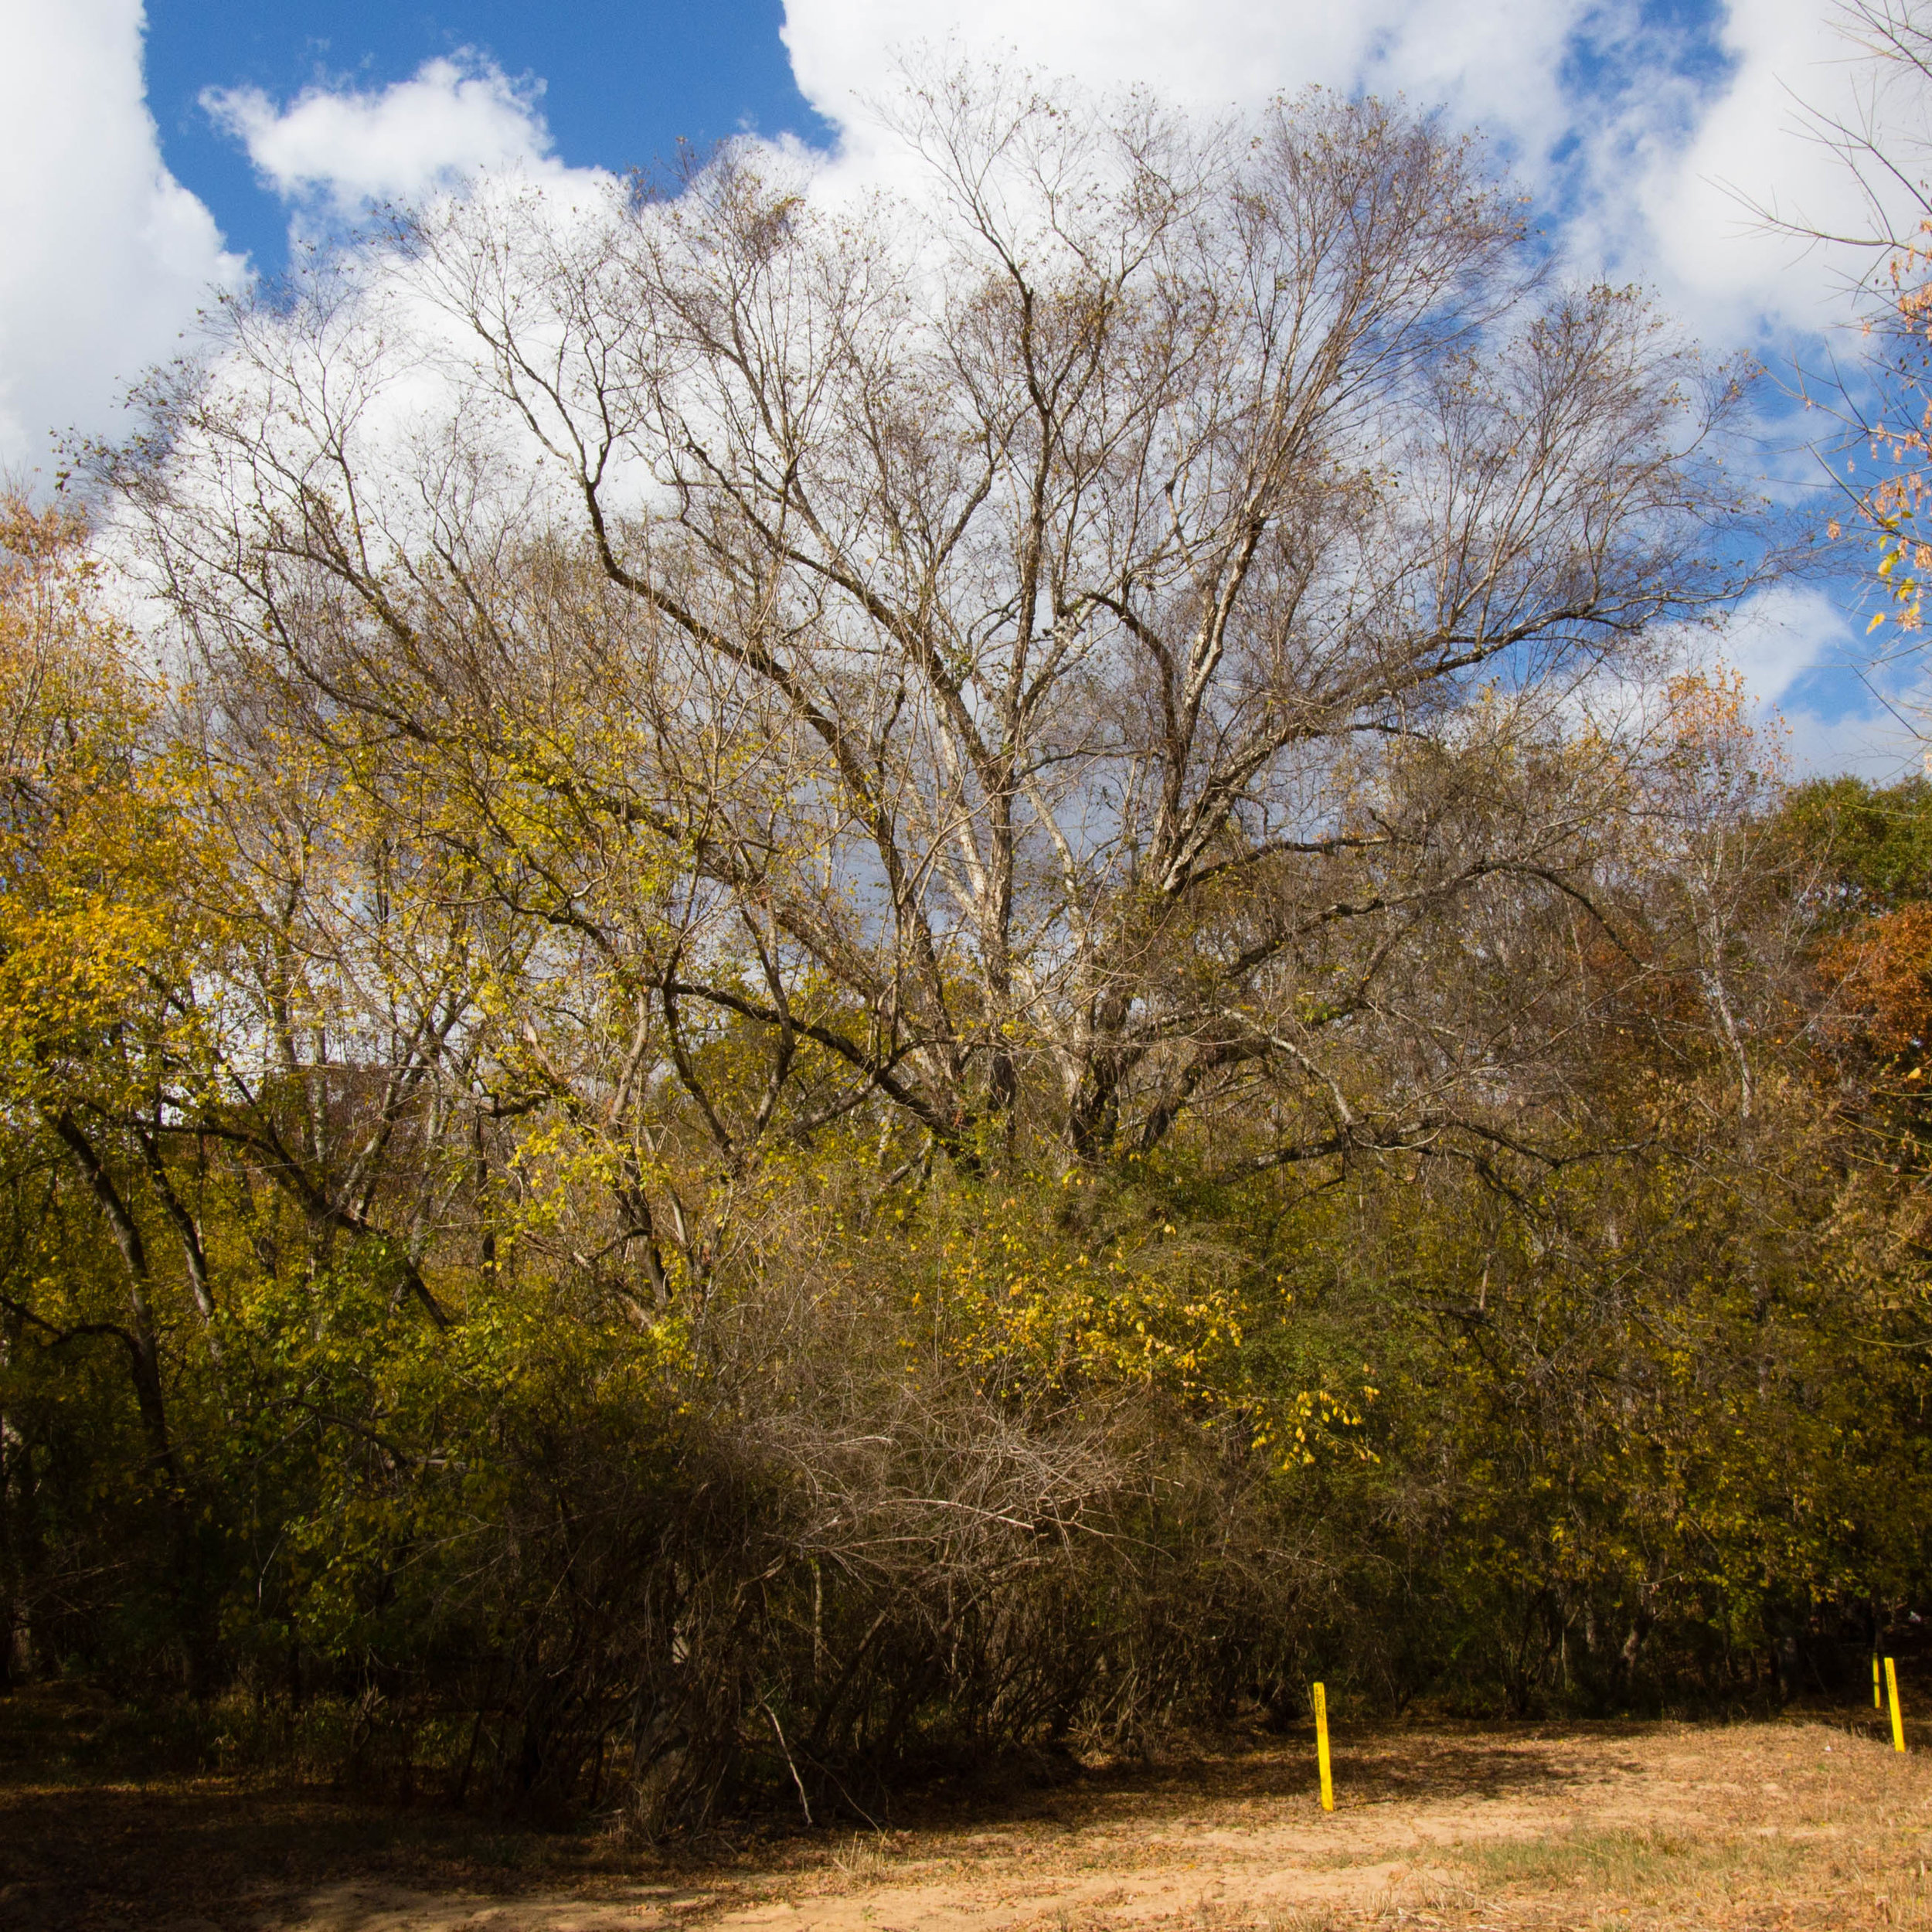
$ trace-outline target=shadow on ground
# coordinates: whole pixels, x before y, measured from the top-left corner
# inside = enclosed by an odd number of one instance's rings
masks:
[[[89,1742],[107,1706],[83,1693],[53,1688],[0,1697],[0,1932],[243,1932],[294,1921],[332,1927],[479,1923],[498,1901],[516,1923],[597,1924],[669,1920],[742,1909],[759,1896],[838,1878],[855,1821],[811,1833],[777,1818],[669,1855],[653,1855],[593,1830],[540,1831],[425,1804],[375,1803],[347,1793],[131,1767]],[[1043,1758],[886,1794],[893,1859],[972,1866],[995,1842],[1051,1865],[1105,1845],[1182,1847],[1194,1833],[1240,1834],[1265,1818],[1297,1832],[1318,1822],[1311,1738],[1292,1733],[1233,1741],[1155,1762],[1087,1765]],[[1655,1771],[1660,1727],[1641,1724],[1527,1724],[1358,1730],[1342,1724],[1336,1734],[1336,1782],[1361,1830],[1395,1829],[1406,1809],[1501,1799],[1498,1813],[1593,1802],[1589,1788]]]

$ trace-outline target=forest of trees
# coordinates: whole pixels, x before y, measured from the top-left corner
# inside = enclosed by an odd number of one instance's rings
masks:
[[[675,185],[563,206],[529,183],[487,182],[224,308],[206,352],[151,379],[141,438],[85,455],[66,507],[11,502],[0,546],[0,1663],[10,1683],[77,1674],[134,1706],[209,1713],[207,1738],[494,1804],[604,1811],[655,1835],[750,1802],[865,1816],[895,1776],[1014,1749],[1145,1748],[1175,1725],[1299,1720],[1311,1675],[1363,1711],[1716,1708],[1843,1685],[1932,1593],[1932,784],[1799,783],[1702,639],[1824,540],[1748,487],[1749,372],[1708,364],[1631,293],[1566,284],[1484,150],[1403,109],[1313,94],[1243,125],[1011,91],[970,72],[906,89],[902,192],[831,206],[767,151],[732,146]],[[1916,510],[1909,490],[1876,505],[1888,542]]]

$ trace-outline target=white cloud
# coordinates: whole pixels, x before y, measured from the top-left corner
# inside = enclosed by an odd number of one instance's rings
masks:
[[[209,212],[166,172],[144,96],[140,0],[0,0],[8,57],[0,63],[0,464],[19,470],[46,461],[51,432],[111,433],[118,425],[120,396],[146,366],[172,354],[213,285],[236,284],[244,265],[226,249]]]
[[[1496,138],[1532,189],[1564,216],[1561,240],[1580,271],[1651,283],[1714,346],[1759,339],[1767,328],[1818,326],[1838,277],[1832,263],[1755,229],[1740,192],[1788,211],[1838,220],[1851,205],[1851,189],[1824,150],[1798,131],[1800,100],[1842,113],[1857,78],[1818,0],[1719,0],[1711,32],[1654,25],[1636,0],[1287,0],[1262,9],[1242,0],[788,0],[784,33],[801,92],[845,133],[848,168],[878,162],[866,104],[889,92],[897,59],[923,46],[950,46],[966,54],[1016,55],[1022,64],[1101,87],[1138,83],[1196,107],[1247,107],[1310,83],[1397,94]]]
[[[1828,718],[1807,706],[1781,710],[1777,716],[1786,733],[1785,743],[1792,774],[1798,777],[1850,772],[1879,784],[1889,784],[1924,769],[1924,743],[1909,725],[1880,708]]]
[[[461,219],[466,209],[488,209],[520,231],[540,230],[559,248],[606,216],[613,178],[602,169],[567,168],[558,158],[539,107],[542,83],[509,77],[493,62],[468,51],[426,62],[408,79],[375,89],[312,86],[284,105],[255,88],[205,91],[201,104],[243,146],[265,185],[290,206],[292,233],[341,240],[346,271],[328,342],[362,370],[349,437],[366,460],[364,478],[393,528],[420,534],[421,501],[406,486],[401,503],[383,498],[379,479],[410,475],[410,462],[386,460],[413,444],[460,433],[474,450],[490,438],[505,488],[542,490],[542,454],[519,417],[498,409],[478,382],[478,345],[472,328],[430,291],[434,276],[405,263],[380,236],[330,236],[329,230],[387,204]],[[260,376],[243,360],[217,362],[216,379],[237,382],[237,396],[250,395]],[[316,376],[320,347],[292,332],[284,345],[296,367]],[[377,338],[401,353],[359,352]]]
[[[1751,598],[1734,614],[1717,641],[1716,655],[1740,673],[1760,721],[1782,733],[1795,773],[1852,771],[1884,783],[1922,766],[1929,691],[1917,660],[1871,665],[1859,620],[1815,586],[1775,587]]]
[[[1870,70],[1856,60],[1818,0],[1734,0],[1723,26],[1723,44],[1735,65],[1730,82],[1707,103],[1685,139],[1654,145],[1639,173],[1624,248],[1679,307],[1696,315],[1706,332],[1748,336],[1757,327],[1811,332],[1844,321],[1842,284],[1863,258],[1828,248],[1810,248],[1769,227],[1755,212],[1844,233],[1866,226],[1856,182],[1818,137],[1818,116],[1854,118]]]
[[[1869,219],[1855,182],[1817,136],[1820,117],[1855,123],[1873,100],[1871,70],[1852,60],[1823,0],[1713,0],[1704,18],[1680,10],[1669,20],[1635,0],[787,0],[784,34],[801,91],[842,133],[844,151],[826,185],[839,192],[896,166],[870,109],[891,93],[900,60],[930,49],[1013,60],[1047,78],[1068,75],[1090,87],[1145,86],[1177,103],[1210,111],[1248,108],[1309,83],[1396,95],[1491,137],[1529,189],[1573,272],[1645,284],[1713,352],[1755,346],[1770,360],[1851,318],[1843,291],[1862,259],[1771,230],[1757,209],[1841,233],[1862,232]],[[1719,648],[1743,672],[1762,715],[1781,716],[1798,769],[1853,769],[1886,778],[1920,761],[1920,740],[1859,679],[1862,625],[1823,590],[1786,586],[1757,597],[1731,623]],[[1774,494],[1815,481],[1798,436],[1764,454]],[[1771,416],[1783,408],[1775,384],[1764,396]]]
[[[376,90],[310,87],[284,107],[257,89],[209,90],[202,104],[220,125],[240,141],[264,180],[286,200],[348,216],[372,202],[418,201],[479,172],[508,171],[531,176],[563,172],[539,108],[539,84],[513,80],[489,61],[468,54],[426,62],[410,79]]]
[[[1721,655],[1741,673],[1753,697],[1764,706],[1776,706],[1807,673],[1843,666],[1854,659],[1850,620],[1841,604],[1816,587],[1784,584],[1760,593],[1737,610],[1722,634]]]
[[[1431,5],[1426,0],[1368,0],[1347,8],[1304,0],[1257,9],[1247,0],[788,0],[784,34],[800,89],[822,114],[859,132],[865,103],[888,90],[897,56],[914,46],[951,43],[968,53],[1016,53],[1023,62],[1102,87],[1141,83],[1192,105],[1254,105],[1277,90],[1314,81],[1406,87],[1420,101],[1448,101],[1464,119],[1499,118],[1512,131],[1533,123],[1553,127],[1561,101],[1525,83],[1546,78],[1589,0],[1486,0]]]

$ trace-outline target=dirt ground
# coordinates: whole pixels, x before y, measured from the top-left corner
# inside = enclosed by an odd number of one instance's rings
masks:
[[[0,1929],[10,1932],[1342,1932],[1342,1927],[1932,1928],[1932,1732],[1901,1759],[1865,1713],[1770,1723],[1439,1726],[1337,1735],[1335,1812],[1320,1811],[1308,1742],[1294,1739],[1156,1768],[1100,1769],[999,1802],[940,1803],[910,1829],[752,1838],[705,1859],[664,1862],[602,1836],[514,1831],[423,1807],[397,1808],[207,1779],[120,1782],[0,1761]]]

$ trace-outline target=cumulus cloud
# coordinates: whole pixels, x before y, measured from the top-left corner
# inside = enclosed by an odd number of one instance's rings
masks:
[[[1839,233],[1860,232],[1869,223],[1858,182],[1818,136],[1825,123],[1858,118],[1870,70],[1851,57],[1828,10],[1812,0],[1736,0],[1724,17],[1720,39],[1730,73],[1679,136],[1651,141],[1634,175],[1621,252],[1713,334],[1745,338],[1753,333],[1816,331],[1844,320],[1843,287],[1867,263],[1855,253],[1803,244],[1773,225],[1778,220]]]
[[[801,92],[842,134],[833,184],[849,187],[893,170],[875,113],[906,57],[988,56],[1102,88],[1141,85],[1179,103],[1210,111],[1247,109],[1310,83],[1396,95],[1489,137],[1535,197],[1539,216],[1571,273],[1642,284],[1713,352],[1753,348],[1775,364],[1794,348],[1809,359],[1821,332],[1851,321],[1845,285],[1869,263],[1854,251],[1807,245],[1776,225],[1779,219],[1841,233],[1866,232],[1871,218],[1858,184],[1818,135],[1832,121],[1854,124],[1889,107],[1819,0],[1706,0],[1669,10],[1629,0],[1284,0],[1264,9],[1232,0],[787,0],[784,35]],[[1800,768],[1855,768],[1888,777],[1918,758],[1918,740],[1859,676],[1862,625],[1823,590],[1786,587],[1761,596],[1737,615],[1723,644],[1766,715],[1782,713]],[[1791,435],[1767,442],[1765,486],[1781,498],[1815,480]],[[1774,418],[1783,407],[1774,383],[1762,404]]]
[[[46,460],[51,433],[108,434],[117,427],[124,388],[148,366],[178,351],[180,336],[216,286],[235,284],[244,272],[206,207],[167,172],[144,96],[140,0],[61,0],[61,5],[7,8],[8,57],[0,67],[0,464],[23,471]]]
[[[1842,114],[1858,78],[1818,0],[1736,0],[1660,21],[1638,0],[1367,0],[1343,8],[1325,0],[1285,0],[1259,10],[1244,0],[788,0],[784,35],[801,92],[845,134],[849,168],[879,160],[866,104],[889,92],[898,58],[923,46],[1016,57],[1025,65],[1104,87],[1141,84],[1192,106],[1252,107],[1275,93],[1312,83],[1398,94],[1492,136],[1559,223],[1558,240],[1579,271],[1650,283],[1706,339],[1727,345],[1825,320],[1842,266],[1764,230],[1749,201],[1834,224],[1844,219],[1854,191],[1825,150],[1802,134],[1803,106]]]
[[[1715,0],[1702,14],[1621,0],[1284,0],[1258,10],[1245,0],[789,0],[784,32],[802,93],[842,131],[842,154],[821,186],[855,186],[890,165],[869,104],[891,92],[899,56],[925,48],[998,56],[1103,87],[1141,83],[1199,108],[1247,107],[1309,82],[1400,94],[1493,135],[1552,217],[1555,237],[1577,268],[1648,282],[1716,347],[1816,328],[1832,314],[1848,263],[1762,233],[1746,202],[1830,228],[1856,222],[1856,188],[1803,128],[1804,107],[1855,120],[1862,80],[1818,0]],[[0,464],[43,458],[51,429],[113,434],[124,385],[173,350],[213,287],[238,284],[246,272],[205,207],[167,173],[143,95],[139,0],[70,0],[38,9],[12,0],[9,60],[0,75]],[[354,216],[372,202],[422,201],[478,174],[505,173],[556,187],[561,208],[600,176],[563,166],[541,111],[541,81],[512,77],[480,54],[459,53],[383,88],[316,86],[284,102],[249,88],[209,93],[204,103],[302,226]],[[1896,728],[1842,667],[1861,655],[1842,612],[1819,591],[1776,592],[1740,615],[1727,645],[1764,704],[1784,704],[1808,761],[1855,760]]]
[[[1763,591],[1740,607],[1717,641],[1717,655],[1740,674],[1760,720],[1783,734],[1792,765],[1798,773],[1849,770],[1884,782],[1920,767],[1924,754],[1924,730],[1931,694],[1917,658],[1872,665],[1859,620],[1828,594],[1815,586],[1784,585]]]
[[[862,141],[865,104],[889,90],[896,57],[911,46],[951,43],[971,53],[1016,53],[1023,62],[1100,85],[1146,84],[1176,100],[1203,106],[1253,105],[1278,90],[1315,81],[1407,88],[1420,101],[1448,103],[1463,118],[1498,120],[1547,138],[1555,133],[1562,100],[1543,87],[1590,0],[1461,0],[1461,4],[1430,4],[1429,0],[1369,0],[1348,7],[1298,0],[1259,9],[1243,0],[788,0],[784,34],[799,87],[815,107]]]
[[[1740,672],[1753,696],[1762,705],[1776,705],[1811,672],[1835,668],[1852,655],[1849,619],[1841,604],[1815,587],[1784,585],[1763,590],[1739,609],[1723,634],[1722,655]]]
[[[350,217],[373,202],[418,201],[476,174],[509,170],[530,176],[563,172],[539,107],[541,83],[512,80],[490,61],[467,53],[455,58],[430,60],[406,80],[370,90],[314,86],[283,107],[257,88],[207,90],[202,104],[220,126],[240,141],[265,182],[290,203]]]

